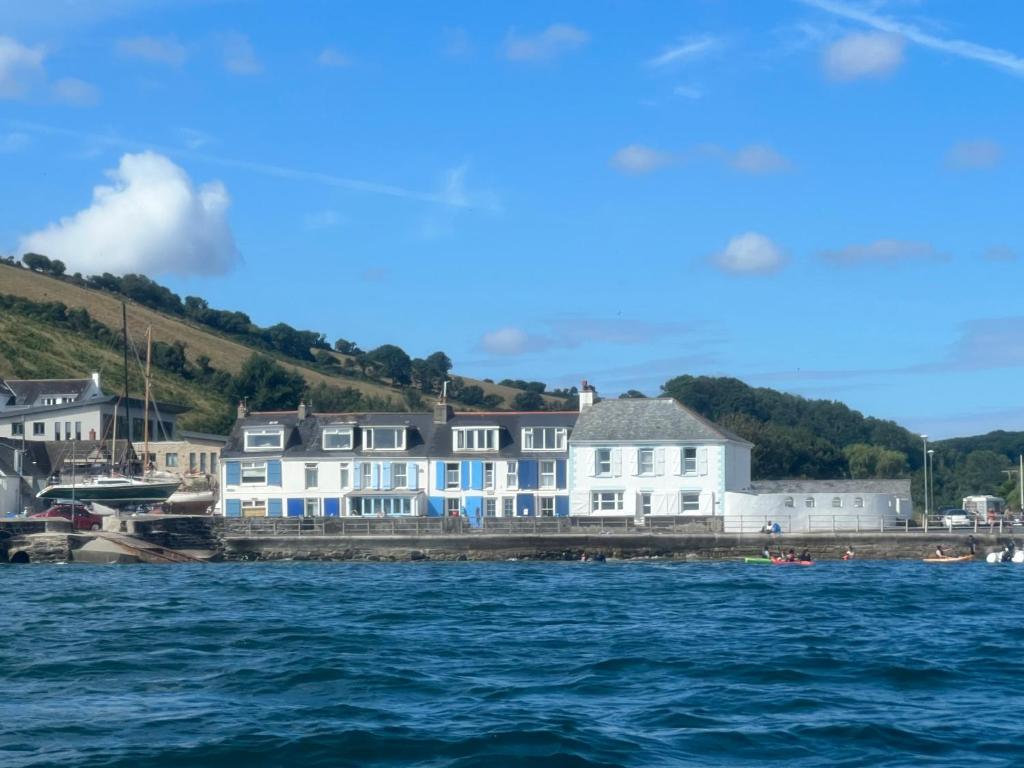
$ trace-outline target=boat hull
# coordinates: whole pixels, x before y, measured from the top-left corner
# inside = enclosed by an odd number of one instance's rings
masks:
[[[124,484],[110,484],[54,485],[48,486],[37,494],[37,498],[54,501],[72,499],[83,502],[98,502],[108,506],[113,506],[144,503],[158,503],[166,501],[181,484],[177,481],[162,483],[135,482]]]

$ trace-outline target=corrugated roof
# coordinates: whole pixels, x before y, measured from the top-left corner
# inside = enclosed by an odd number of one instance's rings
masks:
[[[832,480],[782,479],[757,481],[751,484],[751,491],[755,493],[785,493],[802,494],[825,493],[886,493],[902,496],[910,496],[910,479],[836,479]]]
[[[749,444],[746,440],[704,418],[672,398],[630,398],[603,400],[585,408],[579,415],[572,437],[573,442],[624,442],[647,441],[680,442],[691,440],[728,440]]]

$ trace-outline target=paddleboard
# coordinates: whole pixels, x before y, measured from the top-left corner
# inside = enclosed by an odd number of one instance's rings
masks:
[[[751,564],[772,564],[772,558],[753,557],[744,557],[744,563]]]

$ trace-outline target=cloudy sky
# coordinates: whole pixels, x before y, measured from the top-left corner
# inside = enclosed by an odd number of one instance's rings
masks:
[[[444,349],[466,375],[538,379],[563,387],[588,377],[607,396],[632,388],[656,395],[665,379],[681,373],[723,375],[816,398],[832,398],[938,437],[1024,427],[1017,381],[1024,373],[1024,311],[1015,302],[1024,254],[1024,42],[1024,9],[1014,0],[970,4],[949,0],[839,0],[451,3],[269,3],[138,0],[0,0],[0,167],[5,188],[0,213],[0,253],[43,252],[84,273],[143,271],[183,294],[203,295],[215,306],[246,311],[261,325],[282,321],[371,346],[396,342],[414,356]]]

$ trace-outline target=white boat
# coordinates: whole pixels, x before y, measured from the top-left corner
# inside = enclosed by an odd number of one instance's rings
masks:
[[[1003,552],[991,552],[986,557],[986,563],[999,564],[1003,562]],[[1020,550],[1016,550],[1013,554],[1010,562],[1016,564],[1024,564],[1024,549]]]
[[[128,504],[157,503],[166,501],[180,485],[180,480],[156,480],[118,476],[99,476],[69,484],[65,483],[49,485],[36,494],[38,498],[49,500],[74,500],[84,502],[99,502],[108,506],[116,506]]]

